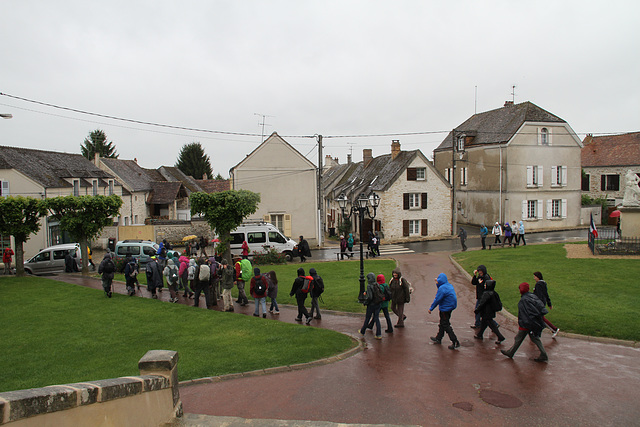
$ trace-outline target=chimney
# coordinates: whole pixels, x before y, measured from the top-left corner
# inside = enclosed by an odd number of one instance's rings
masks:
[[[391,154],[392,160],[396,158],[401,151],[400,144],[399,140],[392,140],[391,149]]]
[[[100,161],[100,154],[97,152],[95,152],[94,155],[94,165],[98,167],[99,167]]]
[[[349,166],[352,162],[351,154],[347,154],[347,164],[349,164]]]
[[[205,173],[203,173],[202,181],[203,180],[207,180],[208,178],[207,174]]]
[[[505,101],[504,107],[513,106],[514,104],[514,102],[512,101]]]
[[[372,149],[363,149],[363,166],[366,167],[369,165],[372,160]]]

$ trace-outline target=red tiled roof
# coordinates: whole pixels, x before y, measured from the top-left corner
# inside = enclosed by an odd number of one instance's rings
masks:
[[[636,132],[618,135],[611,135],[597,136],[587,135],[583,142],[584,146],[581,151],[581,163],[583,167],[635,166],[640,165],[640,132]]]
[[[195,180],[200,187],[207,193],[213,193],[225,191],[230,190],[230,180],[222,180],[208,179],[206,180]]]

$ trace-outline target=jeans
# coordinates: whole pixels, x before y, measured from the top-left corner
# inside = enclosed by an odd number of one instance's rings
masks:
[[[525,329],[526,330],[519,330],[515,338],[514,345],[508,350],[504,353],[509,357],[513,357],[527,335],[529,335],[530,339],[537,346],[540,351],[539,359],[543,360],[547,360],[548,356],[545,350],[539,337],[532,335],[530,331]]]
[[[381,309],[381,304],[374,305],[372,304],[368,304],[364,323],[360,331],[363,336],[370,321],[375,321],[376,331],[375,333],[377,337],[381,337],[381,326],[379,318],[379,313]]]
[[[452,312],[450,311],[440,311],[439,314],[440,320],[438,333],[436,337],[439,341],[443,338],[445,333],[446,332],[453,343],[458,342],[457,338],[451,326],[450,321],[451,316]]]
[[[320,319],[321,315],[319,309],[318,301],[318,297],[312,295],[311,300],[311,306],[310,315],[312,318],[315,310],[316,314],[316,318]]]
[[[262,310],[263,314],[266,314],[266,297],[263,297],[259,298],[254,298],[255,306],[254,315],[259,315],[260,313],[259,306],[262,306]]]
[[[279,312],[279,310],[275,296],[271,298],[271,303],[269,311],[271,312],[272,311],[275,309],[276,312]]]
[[[238,302],[241,304],[248,304],[248,299],[245,290],[245,282],[241,280],[237,280],[238,293],[239,291]]]
[[[393,327],[389,313],[388,307],[381,307],[381,311],[382,311],[386,320],[387,326],[387,332],[391,332],[393,331]],[[372,329],[374,325],[374,319],[371,319],[371,320],[368,325],[368,329]]]

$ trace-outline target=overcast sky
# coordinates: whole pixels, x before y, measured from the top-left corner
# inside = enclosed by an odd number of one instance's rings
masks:
[[[348,1],[286,1],[177,1],[151,0],[67,1],[3,0],[0,4],[0,92],[58,106],[127,119],[188,128],[246,134],[234,135],[161,128],[80,114],[0,95],[0,113],[12,113],[13,119],[0,121],[0,145],[79,153],[82,142],[93,129],[103,129],[123,160],[136,158],[142,166],[151,168],[175,164],[181,146],[196,141],[202,143],[215,171],[228,178],[228,171],[261,143],[261,114],[265,116],[264,134],[277,133],[317,164],[316,139],[298,137],[324,134],[324,152],[344,162],[350,149],[356,162],[362,159],[362,148],[372,148],[374,156],[390,153],[391,139],[399,139],[404,150],[421,149],[428,157],[449,131],[476,112],[500,108],[511,96],[515,84],[515,103],[529,101],[566,120],[582,140],[585,134],[640,131],[640,1]],[[365,134],[414,133],[425,134],[372,137],[354,137]]]

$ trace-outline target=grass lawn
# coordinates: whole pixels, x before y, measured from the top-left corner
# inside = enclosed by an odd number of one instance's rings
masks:
[[[359,261],[336,261],[332,262],[310,262],[281,265],[262,265],[256,266],[264,273],[274,270],[278,278],[278,293],[277,300],[278,304],[287,304],[296,305],[295,297],[289,296],[293,282],[297,276],[297,268],[303,268],[308,276],[309,268],[314,268],[323,279],[325,286],[325,290],[319,303],[321,309],[326,309],[346,312],[365,313],[367,309],[357,301],[359,290],[359,279],[360,273]],[[368,273],[383,274],[388,283],[391,278],[391,273],[396,267],[396,262],[392,260],[365,260],[365,280]],[[143,272],[139,277],[140,284],[146,284],[146,278]],[[124,274],[116,274],[115,280],[124,281]],[[245,289],[252,305],[252,299],[249,293],[248,283]],[[237,288],[233,289],[232,294],[237,299]],[[310,299],[307,299],[307,306],[310,306]]]
[[[0,323],[5,331],[0,342],[3,365],[0,375],[0,391],[5,391],[139,374],[136,363],[150,349],[177,350],[180,356],[178,371],[180,380],[300,363],[333,355],[355,346],[350,338],[333,331],[236,314],[204,310],[142,298],[133,298],[116,294],[110,299],[105,298],[102,291],[37,277],[3,277],[0,281]]]
[[[532,291],[535,283],[532,272],[541,271],[547,284],[553,308],[546,317],[563,331],[595,336],[603,336],[636,341],[640,341],[640,260],[624,259],[567,259],[564,244],[546,244],[521,246],[515,249],[509,248],[488,251],[471,251],[455,254],[454,257],[470,275],[481,264],[485,265],[489,273],[497,282],[496,290],[500,293],[503,304],[508,311],[517,315],[517,305],[519,298],[518,285],[523,282],[529,282]]]

